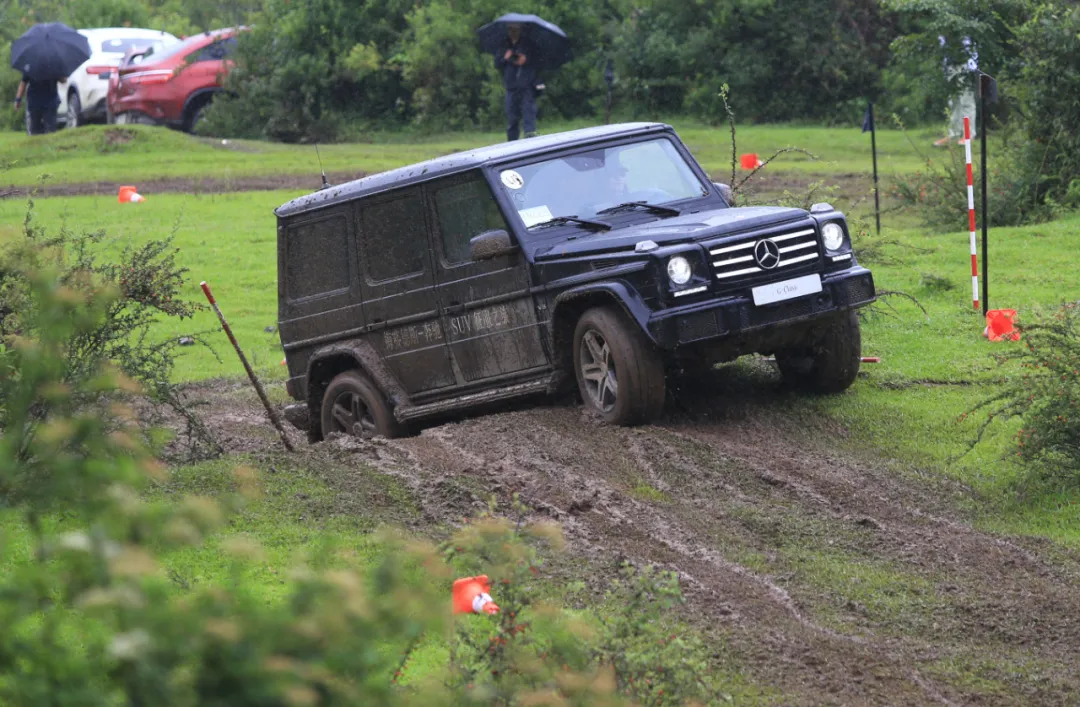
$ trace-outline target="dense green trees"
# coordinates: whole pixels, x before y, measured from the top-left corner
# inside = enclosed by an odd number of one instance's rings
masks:
[[[217,133],[293,141],[342,139],[356,128],[413,125],[428,129],[495,127],[501,122],[502,91],[490,57],[479,52],[474,33],[478,27],[506,11],[535,12],[561,25],[572,38],[575,59],[545,79],[549,89],[540,106],[546,117],[599,116],[604,104],[603,68],[610,59],[616,68],[615,108],[618,118],[648,118],[687,113],[706,120],[722,119],[719,88],[727,83],[739,120],[857,122],[865,99],[878,101],[879,115],[898,114],[908,125],[941,121],[951,89],[942,70],[942,60],[960,61],[958,39],[969,36],[978,48],[981,69],[1000,77],[1025,77],[1003,93],[1023,101],[1036,100],[1027,79],[1050,79],[1050,73],[1031,74],[1041,63],[1033,18],[1061,13],[1038,0],[602,0],[586,3],[562,0],[98,0],[0,0],[0,41],[5,45],[35,21],[59,19],[82,27],[127,24],[162,28],[181,35],[204,29],[244,23],[255,27],[244,39],[230,83],[235,99],[217,103],[206,126]],[[1064,38],[1066,54],[1075,38]],[[6,84],[18,80],[8,71]],[[949,39],[943,50],[938,37]]]

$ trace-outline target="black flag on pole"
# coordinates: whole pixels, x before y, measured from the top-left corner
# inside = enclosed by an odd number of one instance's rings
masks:
[[[878,174],[876,150],[876,134],[873,107],[872,103],[868,101],[862,124],[862,133],[871,132],[871,141],[873,172],[876,232],[880,235],[880,206]]]

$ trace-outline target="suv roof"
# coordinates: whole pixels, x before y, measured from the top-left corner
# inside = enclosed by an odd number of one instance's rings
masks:
[[[485,164],[545,153],[559,149],[577,147],[613,138],[648,134],[671,129],[664,123],[637,122],[587,128],[503,143],[447,155],[362,178],[296,198],[275,209],[274,213],[279,217],[286,217],[338,203],[378,193],[395,187],[418,183],[468,170]]]

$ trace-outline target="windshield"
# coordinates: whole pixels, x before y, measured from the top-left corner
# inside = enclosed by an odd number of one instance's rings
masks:
[[[506,170],[500,173],[501,184],[526,227],[531,228],[561,216],[593,217],[603,210],[632,201],[641,201],[651,204],[663,204],[689,198],[706,196],[708,192],[670,140],[661,138],[649,141],[599,149]]]

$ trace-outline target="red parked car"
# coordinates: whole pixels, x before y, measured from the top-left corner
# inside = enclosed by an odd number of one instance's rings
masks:
[[[110,81],[107,102],[107,114],[110,122],[163,125],[191,132],[216,94],[223,90],[223,79],[233,64],[230,58],[236,47],[236,34],[245,28],[230,28],[208,32],[187,38],[158,52],[128,55],[119,68],[115,79]]]

